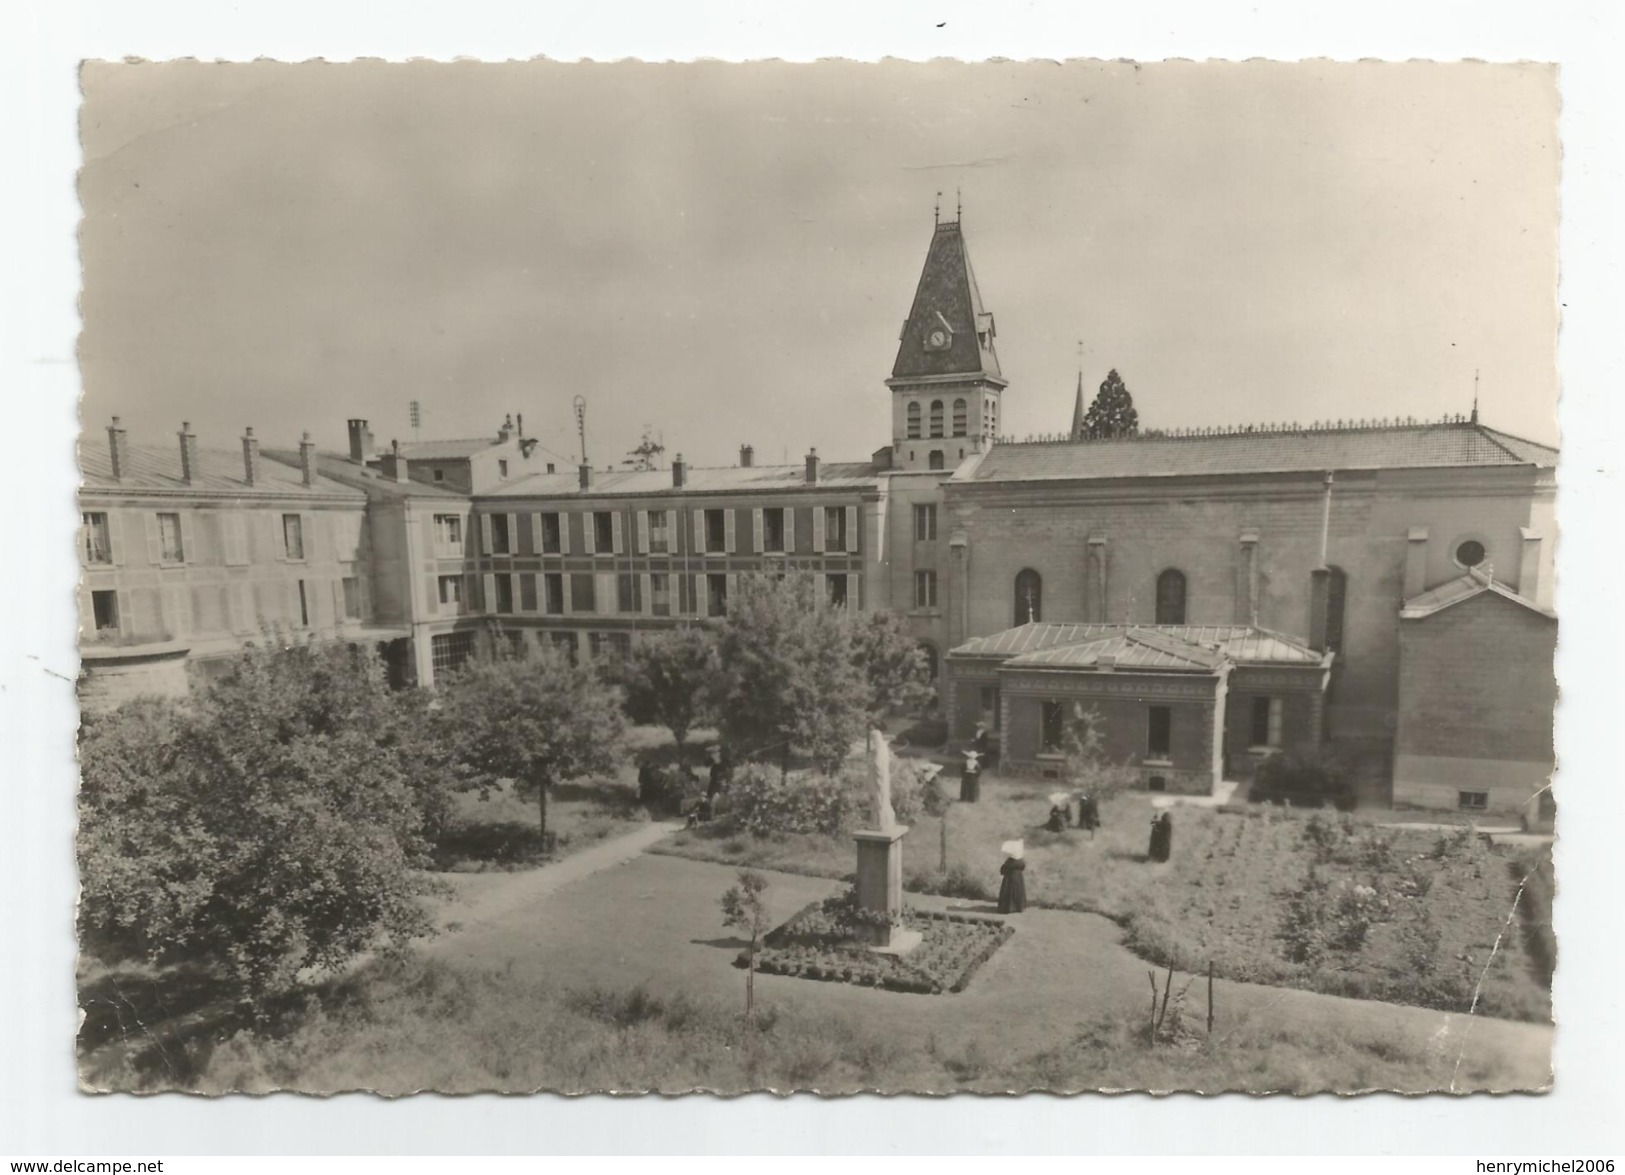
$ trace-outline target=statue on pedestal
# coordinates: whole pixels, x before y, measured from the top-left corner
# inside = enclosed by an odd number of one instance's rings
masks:
[[[868,738],[868,787],[874,826],[877,830],[889,832],[897,827],[895,812],[892,806],[890,777],[892,756],[885,733],[878,728],[871,728]]]

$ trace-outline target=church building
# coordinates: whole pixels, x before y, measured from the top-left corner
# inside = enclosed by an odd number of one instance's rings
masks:
[[[520,650],[547,643],[578,657],[615,656],[650,631],[722,615],[737,576],[789,568],[820,574],[832,605],[900,613],[940,677],[940,698],[951,741],[995,730],[1007,768],[1053,775],[1068,716],[1090,709],[1107,720],[1106,750],[1154,789],[1212,794],[1249,777],[1263,757],[1294,745],[1330,743],[1353,764],[1362,802],[1487,810],[1517,809],[1546,787],[1552,767],[1556,451],[1466,417],[1154,431],[1099,441],[1080,438],[1081,397],[1065,439],[1025,443],[999,439],[1006,382],[960,220],[936,222],[889,376],[890,441],[865,459],[760,466],[746,445],[732,467],[632,471],[547,466],[518,419],[484,439],[375,447],[366,421],[351,420],[349,452],[274,451],[230,485],[238,511],[262,507],[281,542],[196,542],[203,564],[195,574],[156,539],[150,569],[130,544],[96,537],[131,510],[124,534],[227,513],[215,490],[167,468],[158,479],[125,477],[119,456],[85,454],[85,666],[139,667],[154,641],[168,661],[238,645],[259,619],[334,639],[387,641],[393,676],[425,686],[472,654],[477,632],[499,631]],[[295,558],[290,518],[320,536],[319,557]],[[166,592],[161,622],[141,618],[154,591]]]

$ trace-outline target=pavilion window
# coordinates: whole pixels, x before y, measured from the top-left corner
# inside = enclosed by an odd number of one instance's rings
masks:
[[[1041,621],[1042,617],[1042,579],[1037,571],[1030,569],[1024,569],[1016,576],[1014,584],[1014,624],[1019,625]]]
[[[1159,574],[1156,584],[1155,624],[1163,625],[1186,625],[1186,576],[1176,569],[1168,569]]]
[[[931,401],[930,408],[930,438],[941,438],[944,434],[944,406],[942,400]]]

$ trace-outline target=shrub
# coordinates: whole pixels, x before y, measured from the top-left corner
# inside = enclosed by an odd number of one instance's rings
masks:
[[[1274,803],[1287,803],[1302,807],[1321,807],[1329,804],[1341,810],[1351,810],[1355,803],[1352,788],[1348,780],[1346,766],[1330,749],[1312,744],[1304,744],[1267,757],[1260,764],[1250,792],[1251,799]]]
[[[838,834],[845,826],[851,804],[849,781],[818,772],[798,773],[787,776],[761,763],[749,763],[737,770],[718,808],[717,819],[725,825],[760,837],[789,833]]]

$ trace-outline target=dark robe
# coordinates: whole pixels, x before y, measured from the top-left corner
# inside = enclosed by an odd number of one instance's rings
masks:
[[[1099,810],[1098,803],[1092,796],[1083,796],[1079,804],[1079,826],[1092,832],[1100,826]]]
[[[1058,806],[1052,806],[1047,820],[1044,826],[1047,831],[1059,833],[1064,830],[1065,824],[1062,809]]]
[[[1153,862],[1167,862],[1171,855],[1172,820],[1166,812],[1152,822],[1152,826],[1148,856]]]
[[[1001,867],[1002,880],[998,904],[998,912],[1002,914],[1016,913],[1024,911],[1026,899],[1024,875],[1025,864],[1023,860],[1008,857]]]
[[[975,803],[979,801],[980,768],[974,769],[967,768],[962,771],[960,795],[960,802]]]

